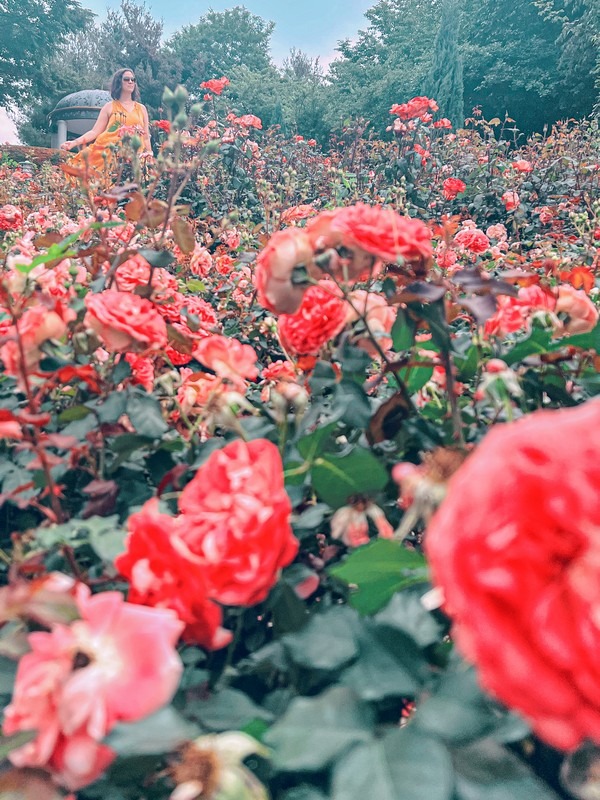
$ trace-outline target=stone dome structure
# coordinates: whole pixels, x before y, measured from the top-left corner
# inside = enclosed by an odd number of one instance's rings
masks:
[[[78,137],[92,128],[102,107],[112,99],[108,91],[96,89],[86,89],[69,94],[59,100],[49,115],[49,119],[52,126],[52,146],[57,148],[73,134]]]

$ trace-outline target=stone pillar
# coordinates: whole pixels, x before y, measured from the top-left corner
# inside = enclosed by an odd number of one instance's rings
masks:
[[[58,149],[67,139],[67,124],[66,120],[60,119],[57,122],[57,143],[56,145]]]

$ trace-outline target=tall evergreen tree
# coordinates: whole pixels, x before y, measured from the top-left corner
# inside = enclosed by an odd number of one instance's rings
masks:
[[[435,39],[433,51],[433,58],[429,80],[428,94],[436,100],[440,108],[441,115],[449,118],[455,128],[463,127],[464,121],[464,98],[463,65],[462,55],[459,50],[459,27],[460,23],[459,4],[457,0],[445,0],[441,12],[439,29]]]

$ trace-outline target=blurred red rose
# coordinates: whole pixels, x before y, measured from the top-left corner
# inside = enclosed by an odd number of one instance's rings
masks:
[[[83,323],[95,333],[109,352],[138,352],[163,348],[167,341],[166,324],[154,304],[150,301],[132,293],[109,290],[96,294],[88,294],[85,299],[87,310]]]
[[[336,284],[327,280],[310,287],[306,292],[298,311],[294,314],[280,314],[278,321],[278,329],[280,338],[285,350],[297,355],[317,355],[325,344],[337,335],[346,325],[347,306]]]
[[[450,480],[446,499],[428,527],[425,543],[435,583],[443,589],[447,609],[453,619],[457,645],[478,666],[482,684],[502,701],[525,715],[539,736],[558,748],[571,749],[587,738],[600,743],[600,673],[596,667],[600,643],[600,463],[600,403],[593,401],[574,409],[536,412],[515,423],[496,426]]]
[[[215,600],[228,605],[245,606],[255,604],[265,599],[278,578],[279,571],[293,560],[298,550],[298,542],[292,532],[290,523],[291,505],[284,487],[282,462],[277,447],[264,438],[247,442],[236,440],[210,455],[180,496],[179,505],[184,521],[181,527],[181,536],[191,551],[205,566],[209,593]]]

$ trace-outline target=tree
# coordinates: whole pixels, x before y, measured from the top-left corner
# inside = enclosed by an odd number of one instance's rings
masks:
[[[47,67],[55,52],[70,34],[82,30],[93,18],[93,14],[82,7],[77,0],[0,0],[0,105],[19,103],[46,95],[51,87],[52,79],[48,80]]]
[[[462,32],[464,67],[465,101],[468,111],[475,105],[481,105],[485,116],[500,116],[506,112],[515,119],[519,128],[525,132],[538,130],[564,116],[578,116],[586,112],[585,104],[575,100],[573,80],[567,80],[560,67],[561,51],[560,39],[562,26],[558,19],[542,14],[535,0],[524,0],[518,4],[510,0],[464,0],[463,28]]]
[[[406,101],[412,96],[423,93],[431,66],[431,44],[438,28],[439,14],[442,0],[379,0],[365,15],[370,23],[367,29],[360,31],[355,42],[347,40],[340,42],[337,49],[342,56],[330,66],[330,77],[332,85],[329,121],[332,126],[338,126],[349,118],[364,117],[382,133],[389,119],[389,109],[393,103]]]
[[[459,50],[459,33],[460,23],[459,8],[457,0],[446,0],[442,9],[439,28],[433,47],[433,59],[429,81],[429,87],[428,94],[437,101],[440,109],[440,114],[450,119],[456,129],[464,125],[464,98],[463,65],[462,55]]]
[[[191,92],[198,92],[200,83],[208,79],[228,75],[233,69],[243,66],[256,74],[272,66],[269,50],[274,23],[266,21],[250,12],[242,6],[237,6],[231,9],[220,12],[210,10],[199,19],[198,23],[185,26],[168,40],[167,49],[182,65],[181,78]]]
[[[97,37],[98,67],[104,74],[104,83],[119,68],[128,67],[134,70],[139,80],[144,102],[152,110],[158,109],[165,85],[172,87],[181,81],[181,65],[169,50],[162,45],[163,21],[154,19],[144,3],[137,3],[133,0],[122,0],[120,10],[108,12],[106,19],[98,28]]]

